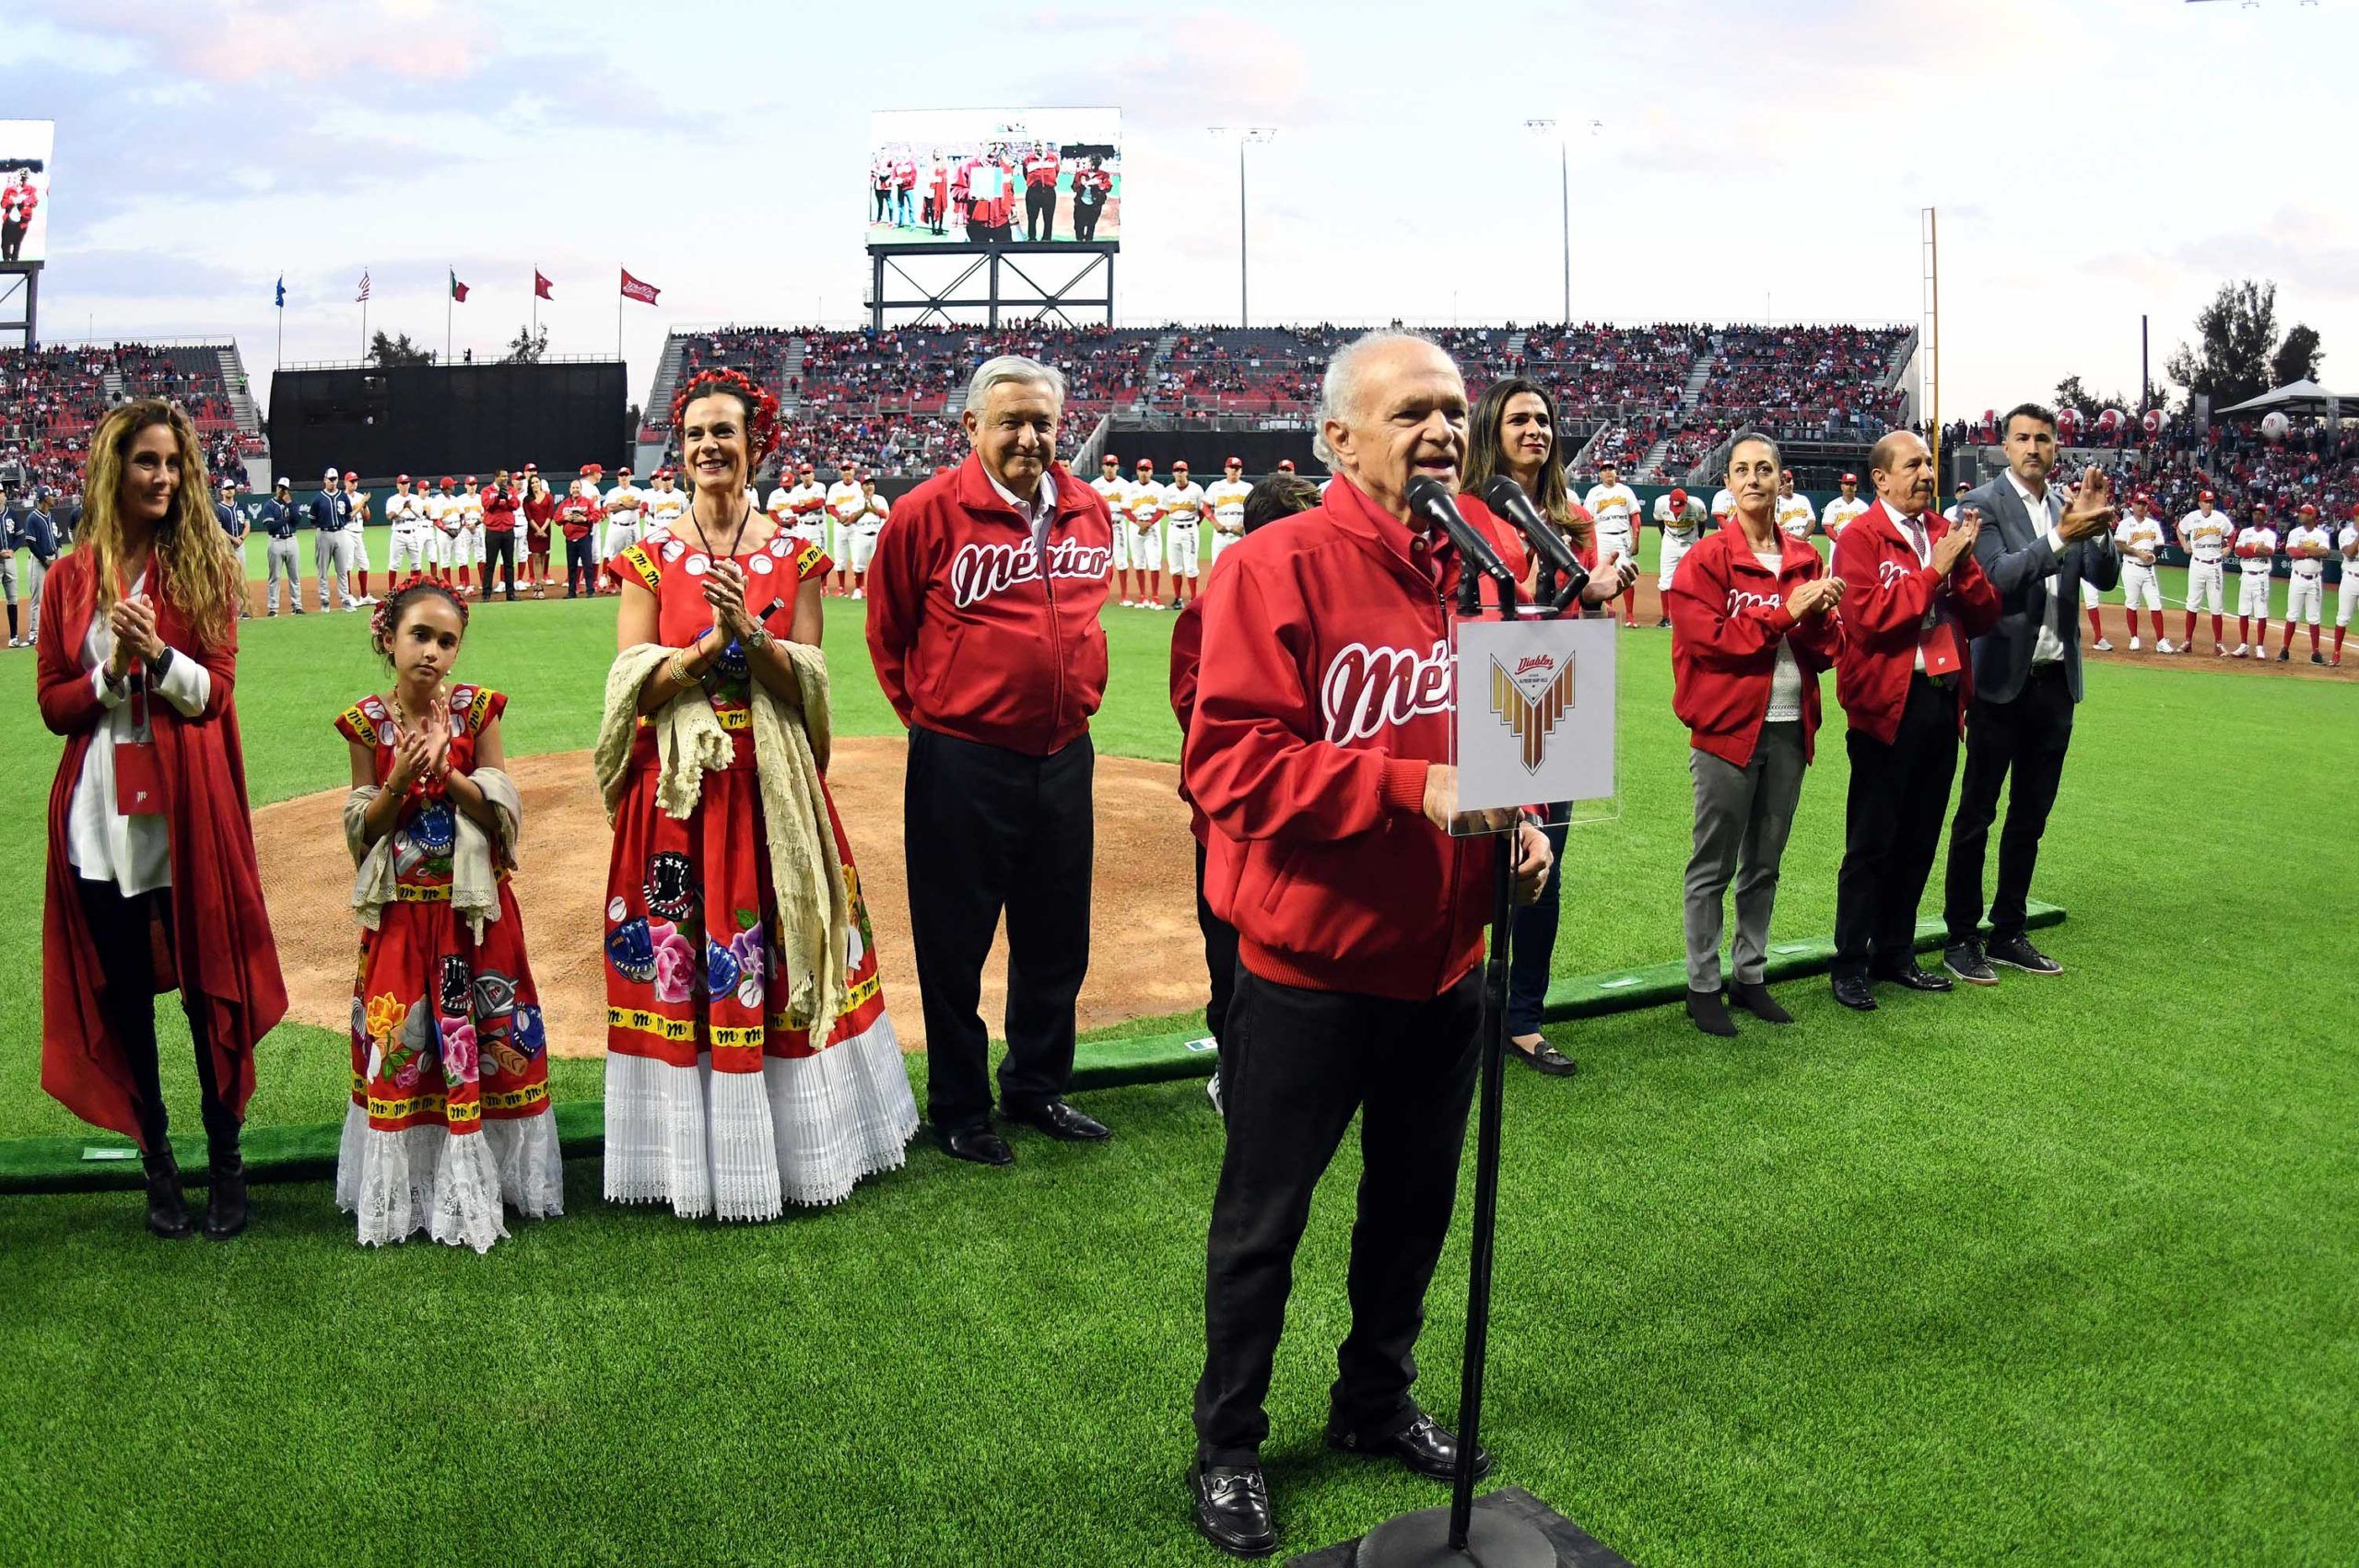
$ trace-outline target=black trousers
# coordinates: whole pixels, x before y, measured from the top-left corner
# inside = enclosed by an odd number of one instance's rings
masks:
[[[1193,1402],[1200,1460],[1213,1464],[1252,1464],[1270,1426],[1263,1408],[1292,1281],[1293,1262],[1317,1186],[1358,1111],[1363,1163],[1346,1283],[1353,1326],[1338,1352],[1338,1375],[1331,1390],[1331,1424],[1373,1437],[1392,1436],[1414,1421],[1414,1346],[1424,1323],[1425,1297],[1449,1228],[1478,1060],[1481,968],[1428,1002],[1309,990],[1268,981],[1240,965],[1221,1056],[1226,1141],[1207,1241],[1206,1360]]]
[[[154,1153],[167,1149],[168,1118],[162,1093],[155,1020],[156,977],[154,952],[159,930],[170,933],[169,895],[158,891],[124,898],[115,883],[76,878],[76,887],[102,973],[101,1013],[123,1049],[133,1083],[142,1147]],[[236,1150],[241,1123],[221,1100],[198,1012],[184,991],[181,1002],[189,1018],[200,1092],[200,1114],[211,1148],[224,1153]]]
[[[512,532],[494,530],[486,532],[486,558],[483,569],[483,589],[485,597],[488,598],[494,583],[505,574],[505,597],[511,602],[515,599],[515,549],[517,541]]]
[[[1509,963],[1509,991],[1506,1012],[1510,1036],[1540,1033],[1560,919],[1561,872],[1568,831],[1569,807],[1560,804],[1549,807],[1544,831],[1555,858],[1555,868],[1533,904],[1517,907],[1513,911]]]
[[[927,1036],[929,1120],[945,1132],[985,1125],[992,1106],[987,1031],[979,1012],[981,969],[1004,911],[1009,956],[1004,1032],[1009,1047],[998,1072],[999,1102],[1010,1110],[1028,1110],[1064,1094],[1074,1060],[1074,1004],[1087,969],[1094,842],[1094,751],[1087,736],[1040,758],[914,727],[910,732],[905,790],[905,847],[917,974]]]
[[[1195,880],[1197,918],[1203,942],[1209,982],[1209,998],[1206,1009],[1206,1027],[1218,1050],[1232,1003],[1238,963],[1238,933],[1212,909],[1204,895],[1207,848],[1201,841],[1195,848]]]
[[[566,538],[566,597],[576,597],[577,576],[580,585],[579,592],[586,593],[594,592],[596,582],[593,540],[587,536],[580,539]]]
[[[14,263],[20,259],[21,245],[29,227],[25,222],[10,221],[0,225],[0,261]]]
[[[1996,817],[2000,790],[2013,772],[2005,823],[2000,838],[1996,888],[1989,907],[1993,941],[2020,937],[2044,827],[2057,794],[2072,730],[2074,707],[2065,667],[2060,662],[2034,666],[2017,697],[2003,704],[1977,699],[1970,705],[1960,799],[1952,827],[1945,878],[1944,919],[1952,943],[1977,936],[1983,913],[1982,878],[1989,831]]]
[[[1850,764],[1844,856],[1838,876],[1834,973],[1840,976],[1899,966],[1913,959],[1917,910],[1935,856],[1956,765],[1958,693],[1929,677],[1913,675],[1895,741],[1887,746],[1855,728],[1846,736]]]
[[[1026,205],[1027,240],[1034,241],[1045,241],[1053,240],[1053,224],[1056,204],[1056,187],[1027,183],[1026,192]]]
[[[1102,206],[1097,205],[1085,205],[1076,201],[1074,210],[1074,218],[1076,240],[1088,242],[1094,240],[1095,231]]]

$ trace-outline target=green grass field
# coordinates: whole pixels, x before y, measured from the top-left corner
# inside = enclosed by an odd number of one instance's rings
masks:
[[[2359,864],[2337,811],[2302,826],[2298,802],[2346,791],[2359,762],[2352,692],[2338,684],[2264,679],[2204,665],[2095,669],[2036,892],[2072,916],[2043,940],[2068,975],[1845,1014],[1817,982],[1787,987],[1796,1026],[1709,1043],[1664,1008],[1558,1029],[1583,1071],[1569,1082],[1511,1075],[1486,1435],[1500,1469],[1641,1564],[2358,1561],[2359,1152],[2349,903]],[[569,1217],[518,1231],[487,1257],[425,1245],[364,1254],[322,1182],[258,1188],[253,1232],[232,1246],[149,1241],[131,1193],[0,1198],[0,1351],[13,1373],[0,1416],[0,1561],[1161,1563],[1215,1561],[1186,1528],[1187,1410],[1200,1348],[1202,1244],[1221,1131],[1194,1082],[1095,1094],[1115,1142],[1080,1150],[1022,1135],[1011,1172],[958,1167],[928,1146],[839,1209],[729,1229],[603,1206],[595,1161],[569,1167]],[[1689,814],[1684,734],[1670,716],[1666,632],[1625,638],[1622,815],[1573,835],[1557,971],[1575,974],[1673,956]],[[1351,1536],[1442,1492],[1320,1449],[1356,1161],[1347,1150],[1312,1223],[1272,1400],[1271,1469],[1289,1552]],[[239,697],[256,803],[340,782],[333,713],[378,681],[357,614],[249,626]],[[0,999],[0,1138],[74,1130],[37,1086],[40,813],[57,751],[33,714],[29,653],[0,661],[5,848],[25,890],[0,911],[12,969]],[[611,642],[610,605],[545,603],[479,611],[461,672],[509,690],[514,753],[586,746]],[[1169,760],[1177,747],[1162,690],[1168,616],[1113,612],[1114,682],[1096,732],[1102,750]],[[1829,929],[1846,773],[1838,743],[1809,779],[1786,864],[1780,934]],[[344,1045],[326,1032],[288,1025],[264,1044],[256,1122],[317,1122],[340,1115]],[[1446,1417],[1455,1404],[1465,1260],[1461,1236],[1434,1293],[1421,1392]],[[853,605],[829,604],[840,730],[884,733],[891,720],[865,671]],[[184,1132],[195,1120],[184,1036],[170,1037],[167,1084]],[[560,1096],[595,1096],[597,1064],[565,1063]]]

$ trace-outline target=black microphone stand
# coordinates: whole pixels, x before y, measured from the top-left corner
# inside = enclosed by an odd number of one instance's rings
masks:
[[[1480,1030],[1479,1112],[1470,1283],[1457,1435],[1459,1447],[1450,1504],[1396,1516],[1363,1538],[1352,1561],[1359,1568],[1557,1568],[1557,1549],[1530,1522],[1495,1510],[1474,1516],[1473,1493],[1485,1370],[1497,1203],[1510,937],[1513,920],[1513,870],[1518,832],[1510,830],[1498,844]],[[1482,619],[1481,573],[1462,568],[1457,591],[1461,618]],[[1495,579],[1496,619],[1517,621],[1514,580],[1503,573]],[[1543,596],[1541,613],[1545,619],[1561,615],[1567,594],[1557,592],[1555,603]]]

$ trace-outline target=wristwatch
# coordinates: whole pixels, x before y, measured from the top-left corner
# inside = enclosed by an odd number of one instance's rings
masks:
[[[740,639],[747,651],[757,651],[766,648],[774,640],[773,634],[764,626],[757,621],[751,630]]]

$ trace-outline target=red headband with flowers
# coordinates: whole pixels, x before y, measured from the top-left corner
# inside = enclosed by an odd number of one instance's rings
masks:
[[[670,408],[670,425],[677,432],[687,406],[697,398],[717,391],[739,396],[749,409],[750,463],[757,466],[775,442],[779,404],[775,396],[764,390],[741,371],[730,368],[695,371],[676,393]]]

